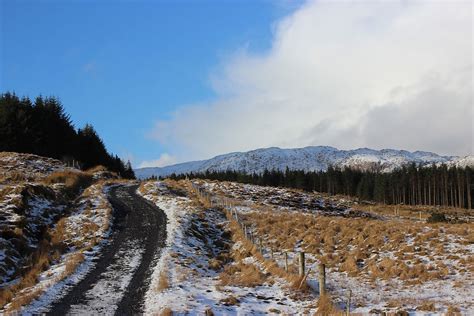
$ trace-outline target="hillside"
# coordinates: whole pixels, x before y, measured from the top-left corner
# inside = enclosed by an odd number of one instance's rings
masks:
[[[8,152],[0,152],[0,314],[13,311],[35,299],[49,288],[68,277],[88,256],[83,252],[97,246],[108,235],[112,211],[106,195],[108,188],[117,182],[117,176],[101,167],[85,171],[68,167],[59,160],[31,154]]]
[[[71,118],[66,112],[60,101],[56,98],[39,96],[32,101],[27,97],[20,98],[13,93],[7,92],[0,95],[0,152],[10,152],[27,153],[56,159],[79,167],[84,170],[100,165],[104,166],[126,178],[134,178],[130,163],[126,164],[117,156],[109,153],[103,141],[92,125],[87,124],[82,128],[76,129]]]
[[[29,154],[1,153],[0,158],[0,246],[0,314],[126,314],[164,315],[175,314],[229,315],[304,314],[325,313],[331,315],[348,310],[353,313],[442,314],[472,314],[472,221],[471,210],[440,207],[380,204],[349,197],[288,188],[196,179],[134,182],[117,179],[116,175],[100,167],[85,171],[69,168],[59,161]],[[322,270],[326,281],[318,283]],[[329,295],[321,295],[321,288]]]
[[[462,158],[454,156],[442,156],[434,153],[419,151],[411,152],[403,150],[384,149],[378,150],[363,148],[352,150],[340,150],[336,148],[327,146],[312,146],[303,148],[285,149],[274,147],[254,150],[246,152],[237,152],[217,156],[208,160],[188,162],[159,168],[141,168],[135,170],[137,177],[142,179],[154,176],[167,176],[172,174],[197,173],[209,171],[224,171],[228,170],[241,171],[247,173],[261,173],[266,169],[285,170],[288,166],[289,170],[324,171],[330,166],[339,167],[349,167],[359,169],[366,169],[380,165],[381,171],[390,171],[405,164],[414,163],[427,165],[437,163],[456,164],[460,163],[464,166],[474,164],[474,160],[472,156]]]
[[[168,247],[164,251],[153,273],[151,290],[147,293],[145,314],[154,315],[172,314],[229,315],[287,315],[341,315],[346,311],[356,315],[471,315],[473,311],[472,294],[472,217],[468,211],[452,210],[446,215],[451,221],[433,223],[431,210],[425,207],[389,206],[378,204],[363,204],[346,197],[328,196],[320,193],[207,180],[184,180],[176,181],[168,179],[162,182],[142,182],[139,192],[166,212],[169,220],[167,227]],[[321,295],[320,270],[325,271],[324,289],[328,295]],[[306,264],[302,267],[300,263],[301,258]]]

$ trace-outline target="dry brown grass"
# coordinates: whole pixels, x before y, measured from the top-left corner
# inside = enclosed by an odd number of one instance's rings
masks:
[[[317,304],[318,309],[315,315],[320,315],[324,316],[333,315],[344,315],[344,313],[335,306],[330,295],[326,294],[319,297]]]
[[[57,184],[64,184],[64,191],[67,196],[72,197],[74,196],[82,190],[91,185],[93,179],[91,174],[85,172],[69,170],[65,170],[52,173],[41,181],[46,185]]]
[[[173,193],[179,196],[187,196],[188,192],[188,189],[189,181],[183,181],[185,180],[180,181],[170,180],[172,179],[167,179],[163,181],[170,190]]]
[[[90,174],[96,173],[97,172],[108,171],[108,170],[105,166],[101,165],[97,165],[97,166],[90,168],[85,171],[86,172]]]
[[[255,287],[261,285],[266,281],[266,277],[255,265],[251,264],[246,264],[240,261],[240,262],[231,265],[227,265],[224,270],[219,276],[220,280],[220,285],[226,286],[227,285],[231,285],[245,287]]]
[[[56,225],[48,230],[45,238],[41,241],[37,251],[33,253],[30,262],[31,266],[23,274],[20,279],[20,282],[8,288],[0,291],[0,307],[10,303],[8,311],[12,312],[34,299],[42,293],[42,289],[26,290],[37,284],[39,275],[50,267],[52,263],[60,259],[61,254],[65,252],[68,248],[67,242],[69,241],[71,233],[67,228],[67,217],[62,217],[56,224]],[[84,260],[84,256],[81,252],[100,242],[95,238],[85,238],[83,241],[77,241],[74,245],[80,250],[68,258],[65,264],[65,270],[61,275],[57,277],[58,281],[65,278],[74,272],[80,264]],[[68,173],[58,173],[46,179],[45,183],[67,183],[72,186],[76,186],[75,181],[81,181],[81,176],[77,177],[75,176],[69,177]],[[83,236],[94,235],[98,228],[97,224],[90,222],[86,222],[81,228],[81,233]],[[110,208],[106,205],[99,206],[107,210],[108,218],[111,215]],[[30,190],[36,190],[32,194],[39,190],[45,190],[38,186],[26,189]],[[14,234],[24,234],[20,228],[14,230]],[[83,192],[86,198],[88,194],[92,196],[93,192]],[[44,194],[51,194],[45,191]]]
[[[29,181],[27,180],[32,180],[33,178],[29,176],[24,173],[15,171],[13,171],[9,173],[8,181],[18,182]]]
[[[34,289],[36,290],[29,291],[25,293],[23,293],[15,297],[11,302],[8,309],[7,314],[14,314],[14,310],[15,311],[19,310],[22,306],[24,306],[28,304],[41,295],[42,291],[42,289]]]
[[[385,216],[393,217],[397,217],[407,219],[416,220],[416,221],[420,220],[420,212],[421,214],[421,220],[426,221],[430,217],[432,213],[437,212],[456,217],[462,217],[470,214],[469,210],[451,207],[438,207],[426,205],[419,205],[415,206],[411,205],[388,205],[379,203],[375,203],[370,205],[362,203],[355,206],[358,209]],[[344,197],[347,199],[352,199],[349,197]]]
[[[216,271],[221,270],[224,266],[225,262],[224,260],[220,260],[217,258],[212,258],[208,260],[208,264],[209,268]]]
[[[449,307],[448,305],[447,311],[445,315],[446,316],[460,316],[461,314],[461,313],[459,308],[452,305],[450,305]]]
[[[3,288],[5,289],[0,289],[0,308],[2,308],[13,299],[15,293],[9,288]]]
[[[233,285],[245,287],[254,287],[262,284],[267,280],[267,276],[261,272],[259,268],[253,264],[246,264],[241,260],[256,253],[256,249],[249,241],[244,238],[239,226],[234,220],[231,220],[229,226],[233,243],[241,242],[243,246],[240,250],[233,250],[219,257],[210,259],[208,263],[210,268],[217,270],[224,268],[219,275],[220,281],[220,286]],[[188,195],[192,200],[194,205],[204,210],[211,207],[211,198],[205,195],[199,195],[192,187],[190,181],[175,181],[167,180],[166,184],[176,190],[186,190]],[[224,264],[230,261],[233,261],[229,264]]]
[[[33,252],[27,245],[28,238],[32,237],[31,231],[23,229],[24,225],[28,222],[25,217],[18,225],[10,230],[3,229],[1,233],[4,238],[15,240],[15,250],[25,253],[25,259],[21,263],[24,267],[21,269],[13,265],[11,267],[17,269],[16,272],[19,282],[1,290],[0,293],[0,308],[11,302],[16,302],[10,306],[17,306],[19,301],[24,301],[35,297],[36,290],[19,295],[18,294],[23,290],[36,284],[39,274],[46,270],[54,259],[52,255],[56,256],[56,252],[52,247],[52,243],[48,241],[49,237],[48,231],[32,236],[41,240]],[[28,201],[32,198],[44,198],[50,201],[54,201],[55,197],[55,193],[49,188],[41,185],[31,184],[25,184],[14,188],[10,193],[18,194],[18,198],[9,202],[17,208],[16,212],[23,215],[28,209]]]
[[[424,311],[426,311],[435,312],[437,309],[434,303],[433,302],[425,301],[427,302],[422,302],[417,308],[417,310]]]
[[[155,292],[161,292],[169,288],[169,282],[167,273],[165,271],[161,271],[159,278],[158,283],[155,288]]]
[[[444,265],[435,267],[427,263],[419,261],[417,256],[448,256],[441,235],[448,233],[443,225],[406,221],[401,224],[394,225],[392,221],[371,220],[360,218],[352,218],[317,216],[293,212],[276,211],[269,211],[267,206],[264,211],[254,212],[241,216],[245,224],[255,226],[257,235],[264,237],[269,248],[285,251],[292,251],[297,241],[302,239],[305,252],[314,254],[322,263],[341,272],[346,272],[351,276],[368,275],[374,280],[378,278],[388,280],[392,278],[399,278],[410,283],[421,283],[431,280],[439,280],[450,274],[453,269],[468,269],[470,265],[465,258],[459,258],[459,265],[449,268]],[[462,245],[464,240],[471,238],[472,224],[448,224],[451,232],[462,232],[456,237]],[[393,259],[385,258],[381,255],[386,252],[393,252],[397,256]],[[408,237],[413,237],[413,244],[408,244]],[[416,264],[409,269],[411,263]]]
[[[240,303],[240,302],[235,296],[231,295],[221,300],[220,303],[224,305],[229,306],[239,305]]]
[[[57,249],[64,250],[65,248],[64,240],[68,238],[66,227],[67,218],[61,218],[57,223],[54,229],[51,230],[50,237],[51,243],[53,247]]]
[[[167,307],[163,309],[159,314],[161,316],[171,316],[173,315],[173,311],[169,308]]]
[[[238,223],[227,213],[227,217],[229,221],[229,225],[232,235],[232,239],[234,243],[239,242],[242,246],[240,249],[232,250],[230,254],[234,260],[233,264],[225,266],[224,270],[220,275],[221,285],[232,285],[252,287],[260,285],[266,282],[273,282],[272,277],[278,277],[286,280],[291,288],[298,293],[304,292],[308,292],[309,288],[306,282],[302,282],[302,278],[291,271],[287,272],[273,260],[263,257],[256,246],[246,239]],[[249,257],[254,257],[263,267],[265,271],[263,272],[253,264],[246,264],[241,261]]]
[[[84,261],[85,257],[83,253],[78,252],[70,256],[66,262],[66,264],[64,272],[62,278],[64,278],[70,275],[74,272],[75,272],[78,266]]]
[[[474,233],[472,223],[447,224],[443,223],[427,223],[418,220],[419,208],[402,208],[398,213],[404,219],[390,217],[386,220],[322,216],[277,210],[267,205],[255,205],[251,206],[255,212],[240,214],[240,219],[248,226],[252,226],[257,236],[265,238],[265,249],[274,249],[279,254],[285,251],[292,252],[297,241],[302,240],[303,251],[314,255],[315,260],[326,264],[329,269],[342,272],[347,272],[349,276],[366,278],[374,282],[374,288],[378,279],[388,280],[396,278],[404,281],[406,286],[423,283],[428,281],[444,279],[455,271],[474,271],[474,259],[469,257],[469,252],[457,251],[455,255],[449,255],[447,246],[453,236],[458,245],[468,245],[474,241]],[[263,258],[256,247],[245,239],[239,225],[228,216],[233,243],[242,242],[242,247],[230,254],[233,262],[224,266],[223,271],[220,275],[222,285],[233,284],[240,286],[253,286],[266,282],[271,283],[274,276],[286,279],[294,287],[300,284],[301,278],[294,274],[296,268],[290,264],[290,274],[271,260]],[[178,190],[187,190],[187,195],[194,200],[195,206],[204,210],[211,207],[211,201],[207,195],[198,196],[192,187],[190,181],[175,181],[171,184]],[[394,208],[384,209],[384,205],[376,205],[372,211],[381,214],[390,215]],[[252,264],[246,264],[241,260],[252,255],[264,269],[260,270]],[[221,261],[211,259],[208,266],[218,271],[222,266]],[[459,264],[448,267],[441,261],[448,257],[452,260],[457,260]],[[248,205],[246,201],[234,199],[227,199],[236,205]],[[225,189],[220,188],[213,192],[221,191],[222,197],[226,195]],[[423,220],[430,216],[427,212],[422,214]],[[425,258],[431,258],[429,262],[425,262]]]
[[[29,303],[41,294],[43,290],[39,289],[33,290],[22,293],[22,290],[33,286],[37,283],[39,275],[48,268],[51,262],[51,259],[46,249],[47,247],[43,242],[39,251],[34,254],[33,262],[34,262],[33,266],[29,269],[20,277],[20,281],[14,285],[0,291],[0,308],[2,308],[9,303],[8,314],[15,311],[22,306]]]

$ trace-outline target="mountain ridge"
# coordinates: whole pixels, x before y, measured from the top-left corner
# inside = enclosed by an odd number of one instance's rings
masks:
[[[445,156],[425,151],[417,151],[411,152],[406,150],[386,149],[377,150],[368,148],[359,148],[351,150],[342,150],[329,146],[309,146],[301,148],[281,148],[277,147],[261,148],[245,152],[234,152],[218,155],[210,159],[186,162],[163,167],[136,168],[135,172],[138,178],[147,178],[153,176],[167,176],[173,173],[180,174],[201,172],[234,170],[249,173],[261,173],[266,169],[285,170],[288,166],[290,170],[316,171],[325,170],[330,166],[343,168],[366,169],[377,167],[384,172],[388,172],[407,164],[414,163],[425,165],[445,163],[449,165],[474,166],[474,156]]]

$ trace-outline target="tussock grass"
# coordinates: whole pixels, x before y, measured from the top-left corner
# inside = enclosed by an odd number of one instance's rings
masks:
[[[469,257],[452,256],[449,258],[458,260],[459,265],[452,267],[440,264],[434,267],[427,263],[417,261],[418,256],[448,256],[442,237],[448,233],[454,234],[462,245],[472,238],[473,231],[471,224],[449,224],[447,229],[439,224],[431,224],[409,221],[394,225],[393,221],[372,220],[356,218],[317,216],[294,212],[285,212],[269,211],[267,206],[264,211],[257,211],[242,215],[244,223],[255,227],[257,235],[265,238],[268,248],[277,249],[284,251],[292,251],[297,241],[302,240],[304,251],[315,255],[317,259],[329,267],[341,272],[345,272],[354,277],[364,275],[368,275],[372,280],[398,278],[411,283],[421,283],[431,280],[436,280],[444,278],[456,268],[470,268]],[[384,257],[383,253],[394,252],[395,258]]]
[[[457,307],[450,305],[449,307],[448,305],[447,311],[445,315],[446,316],[460,316],[461,314],[460,309]]]
[[[13,312],[22,306],[30,302],[42,293],[42,289],[34,287],[38,282],[38,278],[40,274],[49,268],[51,264],[58,262],[62,254],[66,252],[71,245],[76,247],[76,252],[69,256],[65,263],[64,272],[57,277],[57,282],[72,274],[84,260],[84,256],[82,251],[89,249],[101,240],[95,236],[99,226],[90,219],[85,220],[80,227],[79,233],[83,238],[79,238],[73,244],[71,240],[73,234],[77,234],[78,230],[72,231],[68,224],[68,217],[63,217],[57,221],[55,226],[47,230],[44,237],[40,243],[38,249],[32,255],[29,261],[30,266],[23,273],[20,278],[20,282],[6,289],[0,290],[0,307],[4,307],[8,303],[8,312]],[[84,184],[84,179],[87,181],[91,180],[87,174],[85,178],[83,173],[73,172],[62,172],[53,174],[44,180],[47,184],[62,183],[71,187],[71,190],[76,190]],[[99,205],[95,207],[106,212],[105,216],[104,229],[107,230],[111,214],[111,208],[106,200]],[[86,200],[91,198],[95,198],[97,194],[97,188],[90,187],[83,191],[81,198]],[[33,186],[30,190],[35,190],[31,194],[38,194],[37,190],[47,190],[41,194],[55,194],[40,186]],[[15,234],[23,234],[23,230],[19,228],[14,231]],[[101,191],[105,182],[102,182],[97,184]]]
[[[266,277],[255,265],[251,264],[246,264],[241,261],[231,265],[227,265],[224,270],[219,276],[220,280],[220,285],[224,286],[229,285],[245,287],[255,287],[261,285],[266,281]]]
[[[64,278],[72,274],[82,262],[83,262],[85,258],[84,254],[80,252],[77,252],[70,256],[66,262],[66,264],[64,272],[62,276],[62,278]]]
[[[91,174],[98,172],[108,171],[107,167],[106,167],[102,165],[97,165],[97,166],[90,168],[85,171],[86,173]]]
[[[422,304],[417,307],[417,310],[424,311],[434,312],[438,310],[437,309],[434,303],[435,302],[425,301],[427,302],[422,302]]]
[[[167,307],[163,309],[159,314],[159,316],[172,316],[173,314],[172,310],[169,308]]]
[[[232,264],[225,266],[224,270],[219,276],[221,281],[221,285],[232,285],[254,287],[262,284],[266,282],[272,282],[272,277],[277,277],[286,280],[291,288],[298,293],[308,292],[309,288],[305,282],[302,283],[302,277],[290,272],[292,271],[287,272],[274,261],[263,257],[256,246],[246,239],[238,223],[228,214],[226,214],[229,221],[229,226],[232,236],[233,243],[238,243],[242,246],[237,249],[233,249],[230,254],[234,261]],[[243,260],[249,257],[253,257],[265,268],[263,273],[256,265],[244,263]]]
[[[169,288],[169,282],[167,273],[165,271],[161,271],[159,278],[158,283],[155,288],[155,292],[161,292]]]
[[[7,313],[11,313],[19,309],[20,307],[29,303],[41,294],[42,290],[40,289],[35,289],[22,293],[22,290],[34,286],[38,281],[39,275],[48,268],[52,260],[48,253],[49,244],[43,242],[40,244],[40,248],[38,252],[34,253],[32,260],[33,264],[19,279],[19,282],[5,289],[0,290],[0,308],[2,308],[9,303]]]
[[[220,301],[223,305],[230,306],[239,305],[240,303],[240,302],[235,296],[231,295],[225,298]]]
[[[342,311],[337,308],[335,304],[334,304],[330,295],[326,294],[327,295],[321,295],[318,300],[317,305],[318,309],[315,315],[327,316],[332,315],[345,315]]]
[[[7,315],[10,314],[15,314],[12,312],[19,310],[21,307],[26,305],[30,303],[35,299],[41,295],[42,291],[42,289],[34,289],[36,290],[29,291],[25,293],[21,293],[23,294],[15,297],[15,298],[11,303],[9,307],[9,312],[8,310]]]
[[[42,180],[43,183],[47,185],[56,184],[64,184],[64,193],[69,197],[73,197],[79,193],[79,192],[92,184],[93,178],[91,174],[85,172],[69,170],[61,171],[54,172]]]

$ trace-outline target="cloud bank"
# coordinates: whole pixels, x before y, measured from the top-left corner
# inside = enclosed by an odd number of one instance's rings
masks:
[[[312,145],[329,145],[346,149],[360,147],[426,150],[444,154],[467,155],[473,152],[472,20],[472,5],[469,1],[463,2],[339,2],[318,1],[306,3],[296,11],[275,24],[272,47],[268,52],[255,54],[242,48],[223,62],[211,76],[212,85],[217,96],[214,102],[181,106],[170,119],[158,121],[150,134],[167,147],[180,160],[201,159],[232,151],[241,151],[270,146],[297,147]]]
[[[174,157],[167,153],[163,153],[158,159],[154,160],[150,160],[141,162],[138,167],[138,168],[157,167],[161,167],[169,165],[171,165],[177,162],[175,157]]]

